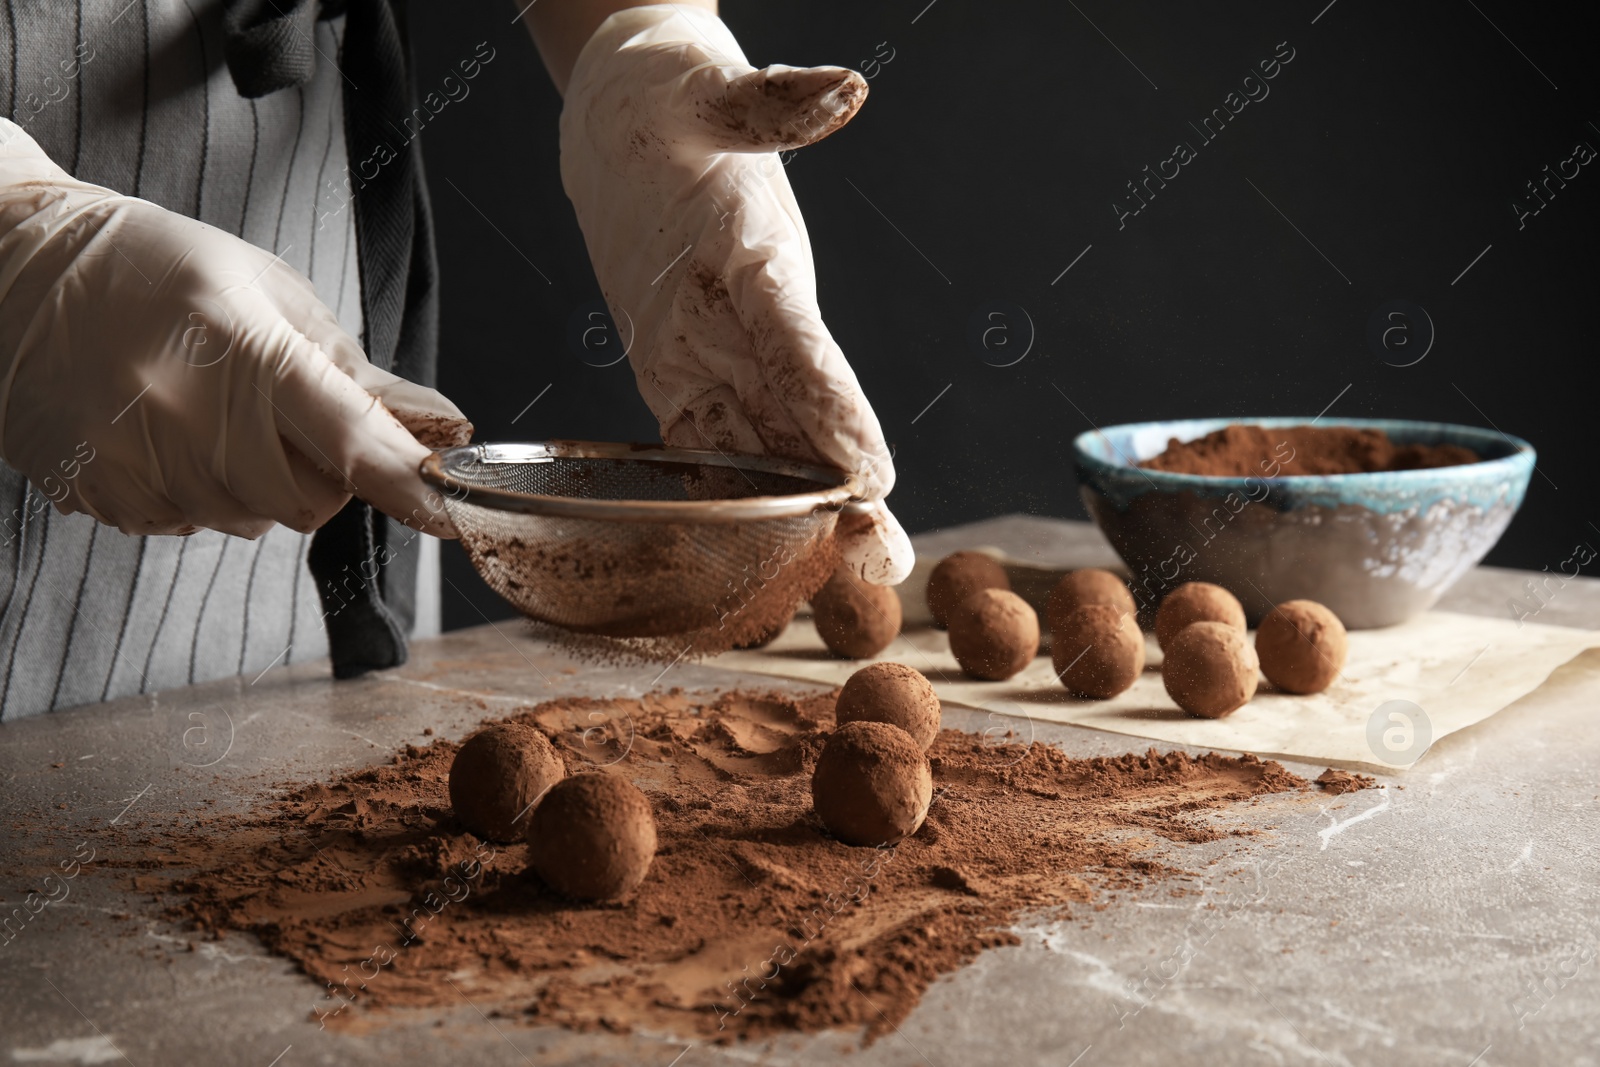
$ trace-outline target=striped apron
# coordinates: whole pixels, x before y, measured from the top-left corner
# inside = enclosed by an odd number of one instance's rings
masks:
[[[310,32],[321,61],[305,83],[250,100],[240,95],[224,61],[224,15],[221,0],[83,0],[49,3],[0,0],[0,103],[58,164],[80,179],[152,201],[271,250],[308,277],[347,330],[361,338],[364,319],[354,213],[348,192],[341,70],[346,17],[315,22]],[[62,516],[16,471],[0,467],[0,613],[0,720],[238,674],[250,680],[277,666],[325,656],[330,648],[316,584],[305,563],[312,538],[278,526],[254,542],[206,530],[187,537],[131,537],[80,514]],[[417,538],[435,551],[420,566],[416,633],[438,632],[436,541]]]

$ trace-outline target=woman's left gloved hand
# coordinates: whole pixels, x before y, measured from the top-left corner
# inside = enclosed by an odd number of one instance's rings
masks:
[[[576,209],[599,281],[629,355],[642,396],[657,417],[666,444],[772,455],[858,473],[874,508],[841,524],[846,562],[869,582],[895,585],[907,576],[915,559],[906,534],[882,502],[894,484],[894,468],[879,424],[850,367],[820,317],[810,240],[778,153],[813,143],[848,122],[866,97],[863,77],[842,67],[753,69],[723,21],[693,6],[662,5],[627,9],[607,18],[583,49],[572,72],[560,125],[563,184]]]
[[[353,493],[413,528],[449,538],[456,532],[417,468],[431,448],[466,442],[472,426],[445,396],[374,367],[306,279],[268,252],[213,226],[67,175],[21,127],[0,118],[0,456],[66,512],[82,512],[133,535],[178,534],[204,527],[254,539],[278,523],[308,533],[337,514]]]

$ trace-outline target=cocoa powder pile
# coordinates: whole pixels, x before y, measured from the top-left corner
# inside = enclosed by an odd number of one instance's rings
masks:
[[[1371,776],[1332,768],[1328,768],[1314,782],[1329,794],[1337,795],[1374,787],[1377,781]]]
[[[528,869],[528,846],[491,844],[466,832],[449,807],[447,776],[457,744],[408,745],[387,765],[348,774],[328,784],[299,785],[251,813],[207,818],[146,841],[141,852],[172,868],[184,900],[174,910],[205,932],[247,931],[313,977],[305,1009],[325,1025],[344,1025],[376,1009],[459,1005],[463,996],[479,1007],[575,1028],[648,1029],[726,1041],[796,1030],[866,1027],[870,1039],[905,1018],[930,984],[992,946],[1017,943],[1009,928],[1026,912],[1088,903],[1101,891],[1186,875],[1148,854],[1158,839],[1179,843],[1213,841],[1227,834],[1204,815],[1241,801],[1310,786],[1273,761],[1176,752],[1075,760],[1052,746],[943,730],[930,748],[935,794],[922,829],[894,847],[850,847],[828,836],[812,810],[809,773],[833,724],[836,691],[808,697],[741,692],[697,696],[674,690],[634,699],[552,701],[510,717],[546,733],[571,773],[599,768],[634,782],[651,801],[660,845],[643,883],[618,903],[581,905],[559,898]]]
[[[1233,424],[1186,443],[1171,438],[1165,452],[1138,465],[1144,468],[1184,474],[1237,477],[1280,477],[1306,475],[1330,475],[1435,468],[1480,462],[1480,457],[1470,449],[1455,445],[1397,444],[1382,430],[1364,428],[1299,426],[1271,429],[1249,424]]]

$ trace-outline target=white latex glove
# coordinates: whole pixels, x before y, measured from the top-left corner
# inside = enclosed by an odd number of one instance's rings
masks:
[[[355,494],[418,530],[454,537],[453,529],[417,472],[429,446],[464,443],[472,429],[458,409],[440,394],[374,368],[305,278],[269,253],[231,235],[147,202],[75,180],[54,164],[21,128],[0,119],[0,455],[66,512],[82,511],[132,534],[188,533],[202,527],[254,538],[278,522],[305,533],[325,523]]]
[[[846,562],[867,581],[893,585],[908,576],[915,556],[902,528],[881,502],[894,485],[894,469],[879,424],[845,358],[820,318],[810,239],[777,152],[810,144],[845,124],[863,102],[868,85],[860,75],[840,67],[752,69],[723,21],[697,8],[662,5],[626,9],[609,17],[584,47],[572,72],[560,125],[563,185],[575,206],[595,270],[629,354],[643,398],[657,416],[665,443],[682,447],[774,455],[860,473],[874,506],[867,516],[842,516]]]

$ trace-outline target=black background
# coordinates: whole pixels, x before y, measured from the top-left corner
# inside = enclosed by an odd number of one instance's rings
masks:
[[[1014,511],[1083,518],[1069,459],[1072,437],[1094,425],[1163,418],[1250,415],[1396,416],[1494,426],[1534,441],[1541,458],[1524,507],[1489,562],[1534,569],[1557,566],[1580,540],[1600,544],[1600,516],[1583,441],[1592,435],[1596,213],[1600,200],[1600,159],[1586,166],[1520,227],[1512,203],[1581,141],[1600,149],[1591,27],[1558,9],[1488,0],[1403,6],[1359,0],[1199,5],[1093,2],[1046,4],[728,0],[722,11],[753,63],[841,64],[872,73],[870,100],[849,127],[795,157],[788,168],[815,246],[823,311],[896,447],[899,481],[890,503],[912,532]],[[464,100],[450,104],[423,134],[437,217],[443,284],[442,388],[477,422],[479,439],[654,440],[656,431],[625,364],[591,367],[568,344],[569,323],[600,295],[557,170],[558,99],[511,7],[414,4],[412,23],[418,87],[428,90],[485,40],[497,51]],[[998,302],[1027,313],[1035,341],[1020,364],[996,368],[969,339],[971,321]],[[1403,368],[1420,348],[1384,353],[1366,342],[1373,311],[1397,299],[1423,307],[1437,334],[1424,360]],[[451,545],[446,551],[445,623],[452,628],[510,614]],[[1192,129],[1283,42],[1295,56],[1210,144]],[[1114,205],[1183,140],[1198,156],[1120,228]],[[1028,330],[1012,309],[1004,336],[1020,346]]]

